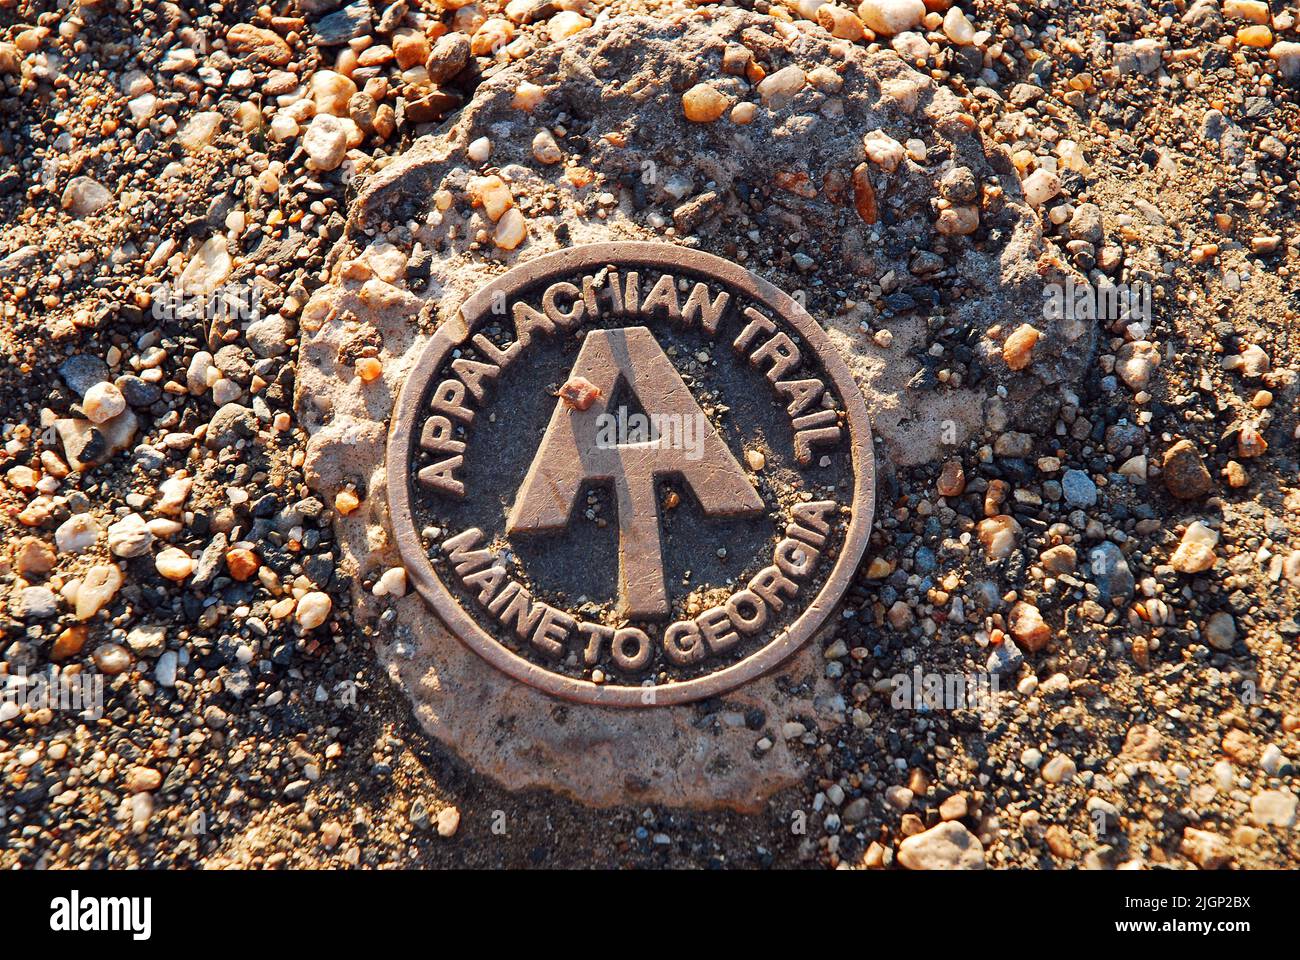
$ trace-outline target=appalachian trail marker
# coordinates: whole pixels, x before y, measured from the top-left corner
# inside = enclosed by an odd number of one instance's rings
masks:
[[[500,276],[465,301],[458,322],[443,323],[418,359],[401,392],[387,447],[389,498],[398,546],[410,578],[441,619],[472,650],[507,675],[564,699],[614,707],[654,707],[715,696],[771,670],[811,637],[840,599],[866,546],[875,494],[870,430],[863,397],[820,327],[791,297],[730,261],[668,243],[616,242],[580,246],[537,258]]]

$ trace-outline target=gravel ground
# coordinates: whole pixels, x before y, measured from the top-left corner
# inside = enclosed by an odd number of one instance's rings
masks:
[[[649,809],[594,811],[543,794],[509,794],[428,741],[373,660],[365,624],[352,622],[331,519],[356,507],[346,495],[325,503],[303,477],[305,434],[294,419],[296,328],[359,185],[416,137],[443,129],[480,81],[511,60],[609,16],[687,9],[679,4],[487,1],[469,6],[293,0],[280,5],[0,2],[0,633],[0,837],[0,867],[402,866],[1295,867],[1300,713],[1300,486],[1297,479],[1297,375],[1300,11],[1277,2],[1069,3],[927,2],[870,0],[855,13],[804,1],[755,11],[900,52],[961,98],[988,142],[1006,149],[1043,221],[1049,253],[1087,275],[1152,292],[1151,317],[1104,323],[1095,364],[1029,435],[985,415],[986,431],[922,466],[882,470],[877,531],[848,603],[854,619],[826,642],[826,673],[843,698],[842,723],[781,730],[809,754],[811,775],[756,817]],[[1000,691],[975,709],[899,709],[891,677],[996,673]],[[901,302],[896,280],[854,277],[862,334],[887,347]],[[54,667],[74,690],[104,700],[99,717],[38,703],[31,684]],[[974,376],[972,358],[932,329],[930,391]],[[1002,361],[1032,364],[1036,330],[1002,330]],[[203,316],[188,293],[241,292],[245,296]]]

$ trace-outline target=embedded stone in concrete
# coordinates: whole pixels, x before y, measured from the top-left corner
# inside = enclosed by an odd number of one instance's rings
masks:
[[[627,242],[584,245],[538,258],[489,283],[461,307],[462,323],[440,327],[405,382],[389,438],[387,488],[392,524],[406,570],[441,619],[473,650],[505,674],[564,698],[601,706],[654,707],[700,700],[730,691],[778,666],[823,624],[849,583],[869,534],[874,494],[870,430],[861,393],[816,322],[789,297],[729,261],[671,244]]]

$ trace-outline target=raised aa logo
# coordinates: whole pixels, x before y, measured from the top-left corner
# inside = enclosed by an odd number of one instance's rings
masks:
[[[388,443],[388,483],[394,530],[409,576],[440,618],[487,662],[520,680],[569,699],[621,707],[677,703],[722,693],[777,665],[811,636],[834,608],[866,546],[874,494],[869,425],[862,397],[818,324],[790,297],[729,261],[667,244],[619,243],[580,247],[539,258],[489,283],[461,307],[461,317],[441,324],[404,386]]]
[[[679,477],[695,496],[706,516],[737,516],[761,514],[765,504],[735,458],[712,426],[648,328],[639,327],[589,331],[580,349],[570,380],[585,380],[599,392],[591,406],[581,410],[560,399],[506,523],[506,533],[554,530],[567,526],[580,488],[593,481],[610,481],[615,492],[619,533],[619,615],[631,619],[658,619],[668,616],[670,607],[664,580],[656,481],[670,474]],[[626,385],[654,423],[702,424],[698,456],[685,443],[664,443],[662,434],[628,442],[623,437],[601,438],[610,417],[611,399],[620,385]]]

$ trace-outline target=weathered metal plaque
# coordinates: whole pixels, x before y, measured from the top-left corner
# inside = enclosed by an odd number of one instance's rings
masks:
[[[605,706],[644,707],[681,703],[724,693],[772,669],[812,636],[841,598],[867,545],[875,495],[869,418],[859,389],[822,330],[796,300],[731,261],[667,243],[617,242],[581,246],[538,258],[490,282],[463,305],[459,320],[440,325],[404,384],[388,438],[387,471],[393,530],[409,577],[440,618],[474,651],[509,676],[560,697]]]

